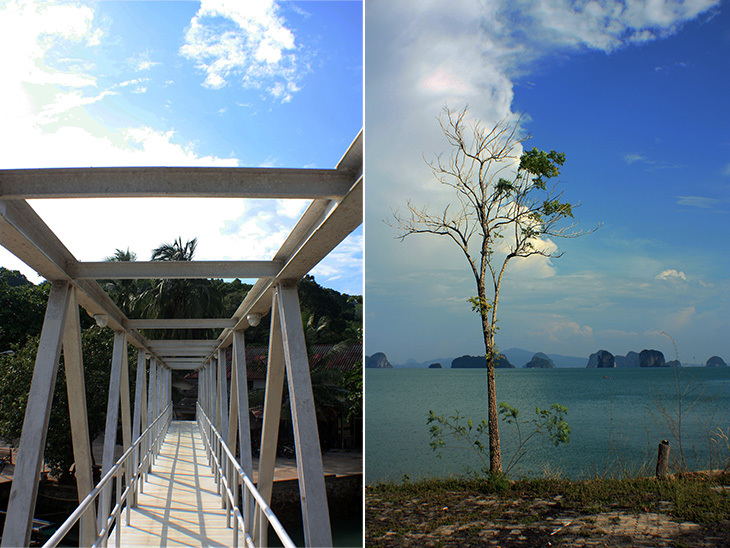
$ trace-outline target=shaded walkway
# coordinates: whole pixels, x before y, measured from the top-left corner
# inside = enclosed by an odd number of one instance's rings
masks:
[[[132,509],[129,523],[123,514],[120,540],[122,546],[214,546],[223,547],[232,545],[233,529],[227,528],[225,511],[221,507],[221,497],[217,494],[216,485],[209,466],[202,439],[196,423],[192,421],[172,421],[160,453],[156,460],[139,496],[137,507]],[[109,546],[115,546],[116,527],[109,538]]]

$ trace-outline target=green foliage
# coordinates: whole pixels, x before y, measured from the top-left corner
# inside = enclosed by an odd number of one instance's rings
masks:
[[[518,409],[502,401],[499,405],[499,413],[506,424],[514,426],[518,443],[517,449],[504,470],[505,477],[515,467],[526,454],[531,441],[537,435],[546,433],[554,445],[567,444],[570,440],[570,425],[564,420],[568,412],[566,407],[556,403],[548,409],[535,408],[535,418],[528,420],[520,420]],[[457,410],[453,416],[436,415],[431,409],[426,417],[431,439],[430,446],[442,458],[443,450],[447,445],[445,438],[452,438],[466,442],[466,446],[471,448],[482,463],[482,470],[485,475],[493,476],[489,471],[489,452],[488,445],[482,441],[484,436],[488,434],[488,424],[485,419],[475,425],[471,419],[466,419]],[[531,429],[525,437],[522,430],[529,425]]]
[[[39,339],[39,335],[31,338],[22,346],[14,346],[15,355],[0,356],[0,383],[4,387],[0,394],[0,438],[17,445],[21,434]],[[104,431],[110,368],[113,343],[113,332],[94,326],[82,332],[82,346],[85,374],[85,383],[88,415],[89,435],[92,440]],[[54,393],[44,457],[53,474],[64,479],[70,479],[70,467],[74,463],[64,366],[60,363]],[[136,370],[136,357],[130,352],[130,372]]]
[[[13,271],[0,267],[0,352],[9,350],[15,345],[22,345],[28,338],[39,334],[42,327],[50,285],[46,282],[35,286],[18,271]]]
[[[559,166],[563,165],[565,161],[565,154],[552,150],[548,153],[533,147],[531,150],[526,151],[521,155],[520,160],[519,169],[533,175],[532,182],[535,187],[541,190],[546,190],[545,180],[550,178],[557,177],[560,173]]]
[[[345,417],[348,422],[362,415],[363,385],[363,369],[361,364],[357,368],[343,373],[340,383],[341,387],[344,391],[344,399]]]
[[[482,317],[486,317],[488,313],[492,310],[493,306],[491,301],[487,299],[477,296],[473,296],[475,297],[471,297],[467,300],[472,306],[472,311],[479,313]]]

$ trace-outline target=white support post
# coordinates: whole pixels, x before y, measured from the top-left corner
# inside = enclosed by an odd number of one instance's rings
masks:
[[[217,400],[218,396],[217,389],[216,372],[217,361],[215,358],[211,358],[209,364],[210,398],[210,405],[211,407],[209,417],[212,424],[217,428],[219,428],[217,410],[218,412]]]
[[[271,504],[274,472],[282,402],[284,374],[285,370],[281,329],[277,304],[277,295],[275,291],[272,299],[271,318],[263,420],[260,448],[257,488],[267,504]],[[259,546],[266,546],[268,524],[264,515],[258,515],[256,526]]]
[[[228,433],[228,424],[229,420],[228,413],[228,397],[227,374],[226,353],[224,349],[219,349],[217,354],[218,370],[219,402],[218,408],[219,410],[220,422],[218,426],[219,432],[223,438]]]
[[[130,385],[129,378],[128,348],[125,343],[122,362],[120,391],[122,429],[123,441],[123,451],[126,452],[132,444],[131,425]]]
[[[157,416],[157,403],[155,398],[156,384],[157,367],[155,358],[151,358],[150,362],[149,373],[148,398],[148,423],[152,424]]]
[[[147,379],[148,379],[147,372],[147,366],[145,361],[142,368],[141,394],[140,421],[140,434],[146,430],[149,425],[148,408]],[[149,359],[150,355],[145,355],[145,360]]]
[[[202,368],[197,371],[197,377],[198,381],[197,388],[197,399],[200,406],[202,410],[206,410],[205,393],[205,364]],[[196,419],[198,413],[196,407]]]
[[[2,547],[29,546],[30,537],[47,432],[61,349],[70,293],[70,288],[68,282],[53,282],[51,288],[35,363],[32,381],[29,393],[20,444],[11,488],[2,540]]]
[[[296,451],[296,457],[306,545],[321,547],[332,546],[330,523],[321,453],[307,352],[296,285],[292,284],[279,284],[276,291],[279,295],[278,306],[282,328],[283,343]]]
[[[246,475],[253,480],[253,470],[250,431],[247,373],[245,354],[245,340],[243,331],[235,331],[233,335],[231,404],[231,419],[229,427],[229,448],[235,449],[236,435],[236,427],[238,429],[240,464]],[[248,512],[244,514],[246,526],[250,527],[253,507],[253,499],[249,495],[248,500],[244,499],[244,513],[248,504]],[[244,496],[248,491],[244,489]]]
[[[164,368],[162,364],[158,364],[157,369],[156,383],[155,394],[155,418],[159,417],[163,410],[163,382]]]
[[[88,414],[85,387],[80,324],[76,291],[73,287],[70,292],[66,322],[63,339],[63,350],[73,448],[78,500],[80,504],[94,487],[93,480],[92,459],[88,423]],[[91,512],[87,512],[80,517],[80,546],[91,546],[97,534],[95,517]]]
[[[102,472],[102,478],[111,469],[115,462],[115,450],[119,412],[120,393],[122,372],[122,363],[126,355],[126,334],[122,332],[115,332],[109,388],[104,441]],[[110,499],[111,493],[109,487],[103,491],[99,501],[97,523],[100,532],[105,526],[108,513],[110,509]]]
[[[139,348],[138,353],[135,388],[134,412],[132,428],[132,435],[133,443],[136,443],[143,429],[143,425],[144,415],[142,410],[145,390],[144,382],[146,375],[146,357],[144,352]],[[134,468],[130,473],[136,474],[139,467],[140,457],[140,447],[134,450],[133,464]],[[132,494],[131,506],[136,507],[137,502],[136,489],[133,489]]]

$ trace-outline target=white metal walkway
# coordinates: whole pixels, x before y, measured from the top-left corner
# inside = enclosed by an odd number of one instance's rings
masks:
[[[226,512],[221,507],[221,501],[197,424],[191,421],[173,421],[170,425],[166,438],[151,470],[143,484],[136,507],[131,508],[129,523],[124,512],[120,530],[121,546],[145,547],[158,546],[209,546],[224,547],[232,545],[233,529],[226,527]],[[114,527],[109,539],[109,546],[115,546],[118,528]]]

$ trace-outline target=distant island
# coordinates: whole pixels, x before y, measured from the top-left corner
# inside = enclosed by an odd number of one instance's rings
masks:
[[[624,356],[615,356],[606,350],[602,350],[590,355],[586,368],[636,368],[681,367],[681,363],[677,360],[666,361],[662,352],[654,349],[645,349],[638,353],[631,351]],[[727,366],[723,359],[718,356],[711,356],[704,365],[708,367]]]
[[[585,358],[539,352],[534,353],[518,348],[511,348],[498,355],[496,368],[516,368],[515,364],[523,364],[521,368],[532,369],[569,368],[661,368],[682,367],[678,360],[667,361],[661,351],[652,349],[645,349],[640,352],[630,351],[625,356],[614,355],[604,348],[590,355],[587,362]],[[438,358],[422,362],[411,359],[404,364],[396,365],[391,364],[384,352],[377,352],[365,358],[365,367],[385,369],[400,368],[418,368],[441,369],[448,367],[455,369],[470,368],[486,368],[486,360],[484,355],[478,356],[465,355],[455,358]],[[727,363],[719,356],[714,355],[705,362],[705,367],[727,367]]]
[[[389,362],[384,352],[378,352],[370,356],[366,356],[365,361],[365,368],[394,368]]]
[[[529,362],[524,365],[524,368],[554,368],[555,366],[554,362],[544,353],[536,353]]]
[[[486,355],[476,356],[464,355],[453,360],[452,363],[451,368],[486,368]],[[502,354],[498,354],[495,360],[495,368],[514,368],[515,366],[511,364],[507,358]]]

